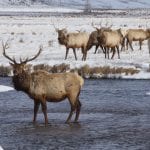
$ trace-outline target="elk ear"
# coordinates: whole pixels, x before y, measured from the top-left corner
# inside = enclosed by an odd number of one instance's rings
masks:
[[[67,34],[67,30],[68,29],[64,28],[62,29],[64,34]]]

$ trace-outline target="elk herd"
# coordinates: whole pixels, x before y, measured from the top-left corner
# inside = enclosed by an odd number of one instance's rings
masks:
[[[86,32],[82,32],[80,31],[71,33],[73,32],[68,32],[66,28],[62,29],[59,29],[54,26],[56,31],[58,34],[58,40],[59,44],[64,45],[66,48],[66,52],[65,59],[67,59],[67,56],[70,48],[72,48],[76,60],[77,60],[76,49],[81,48],[82,55],[82,60],[86,61],[88,51],[94,46],[95,46],[95,52],[96,54],[97,50],[99,46],[105,55],[105,58],[108,58],[109,60],[109,53],[112,52],[111,60],[112,59],[113,59],[116,52],[117,50],[119,60],[120,58],[120,51],[126,50],[125,49],[125,45],[127,50],[129,45],[133,52],[133,48],[132,43],[134,41],[138,41],[140,46],[140,51],[142,48],[142,42],[149,39],[150,41],[150,29],[115,29],[117,30],[112,29],[112,25],[108,27],[104,27],[100,26],[100,28],[96,27],[95,27],[92,25],[95,29],[96,30],[90,33],[90,34]]]
[[[66,122],[69,123],[71,119],[74,112],[76,113],[74,121],[77,122],[80,114],[81,104],[79,98],[80,92],[83,85],[84,81],[82,77],[76,73],[51,73],[41,70],[33,71],[31,72],[27,67],[27,63],[37,58],[41,54],[42,50],[42,45],[39,49],[38,53],[34,56],[30,58],[26,58],[25,60],[20,59],[20,62],[16,62],[15,58],[11,58],[6,52],[8,46],[7,42],[5,43],[2,42],[3,56],[9,60],[13,70],[13,75],[12,80],[14,87],[17,91],[22,91],[26,93],[34,102],[34,111],[33,122],[36,122],[37,113],[40,105],[41,105],[45,120],[45,125],[49,124],[48,123],[47,110],[47,106],[46,102],[59,102],[64,100],[67,98],[70,104],[71,110]],[[112,60],[117,50],[118,58],[120,58],[120,51],[124,51],[122,50],[125,49],[125,44],[128,49],[128,44],[133,51],[132,42],[135,41],[139,41],[141,50],[143,41],[149,39],[148,44],[150,50],[150,29],[131,29],[125,30],[121,29],[113,30],[111,26],[107,27],[99,27],[101,28],[94,27],[95,31],[91,32],[90,34],[85,32],[77,31],[79,32],[69,33],[65,28],[60,30],[54,26],[56,31],[58,34],[58,40],[59,44],[66,46],[66,53],[65,58],[66,60],[70,48],[73,49],[74,56],[77,61],[76,49],[80,48],[83,55],[82,60],[86,61],[88,51],[95,45],[95,54],[97,50],[99,46],[105,55],[105,58],[109,58],[109,53],[112,52]]]

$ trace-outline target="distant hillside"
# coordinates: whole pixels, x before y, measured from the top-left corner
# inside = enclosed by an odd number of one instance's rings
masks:
[[[97,8],[119,9],[132,8],[150,8],[150,0],[0,0],[0,6],[1,8],[8,7],[17,7],[21,6],[30,7],[34,6],[35,7],[40,7],[55,6],[59,6],[73,8],[77,8],[82,9],[86,7]]]

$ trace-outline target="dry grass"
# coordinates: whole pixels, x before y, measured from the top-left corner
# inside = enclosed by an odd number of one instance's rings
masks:
[[[51,72],[52,67],[48,65],[43,64],[39,64],[34,66],[33,65],[33,70],[44,70],[50,72]]]
[[[43,64],[41,64],[34,66],[33,67],[34,70],[43,70],[53,73],[57,73],[68,72],[66,71],[70,70],[70,65],[63,63],[62,64],[51,66]]]
[[[117,67],[119,68],[114,67],[112,68],[108,66],[100,67],[91,67],[88,65],[82,66],[81,68],[77,68],[71,69],[69,64],[62,63],[62,64],[52,66],[44,64],[40,64],[33,66],[29,64],[28,67],[30,71],[31,69],[35,71],[36,70],[43,70],[47,71],[51,73],[56,73],[73,72],[78,72],[79,74],[80,75],[85,78],[113,78],[120,77],[121,79],[121,74],[127,75],[125,76],[132,75],[140,72],[139,71],[139,70],[133,68],[129,68]],[[10,75],[11,72],[11,68],[9,67],[0,66],[0,76],[6,76]]]
[[[119,75],[123,74],[128,75],[130,74],[131,75],[135,74],[139,72],[140,71],[133,68],[125,68],[121,67],[117,68],[116,67],[110,68],[109,66],[99,67],[90,68],[88,65],[86,65],[78,69],[79,74],[84,77],[87,78],[85,77],[94,78],[96,74],[97,75],[98,75],[105,78],[109,76],[110,75],[114,75],[119,74],[117,75],[121,74]]]

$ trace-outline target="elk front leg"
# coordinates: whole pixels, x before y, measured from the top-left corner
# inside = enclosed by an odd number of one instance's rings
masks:
[[[40,103],[38,100],[34,100],[34,112],[33,123],[37,122],[36,121],[37,113],[39,109]]]
[[[120,47],[116,46],[118,55],[118,59],[120,59],[120,55],[119,48]]]
[[[41,104],[42,106],[42,111],[44,115],[45,121],[45,127],[48,123],[47,111],[47,107],[46,100],[42,100]]]
[[[66,52],[65,59],[66,60],[68,55],[69,49],[70,48],[66,48]]]
[[[129,41],[129,45],[132,50],[133,52],[134,50],[132,46],[132,41]]]
[[[98,49],[99,45],[96,45],[94,54],[96,54],[96,53]]]
[[[73,48],[73,52],[76,60],[77,60],[76,52],[75,48]]]

